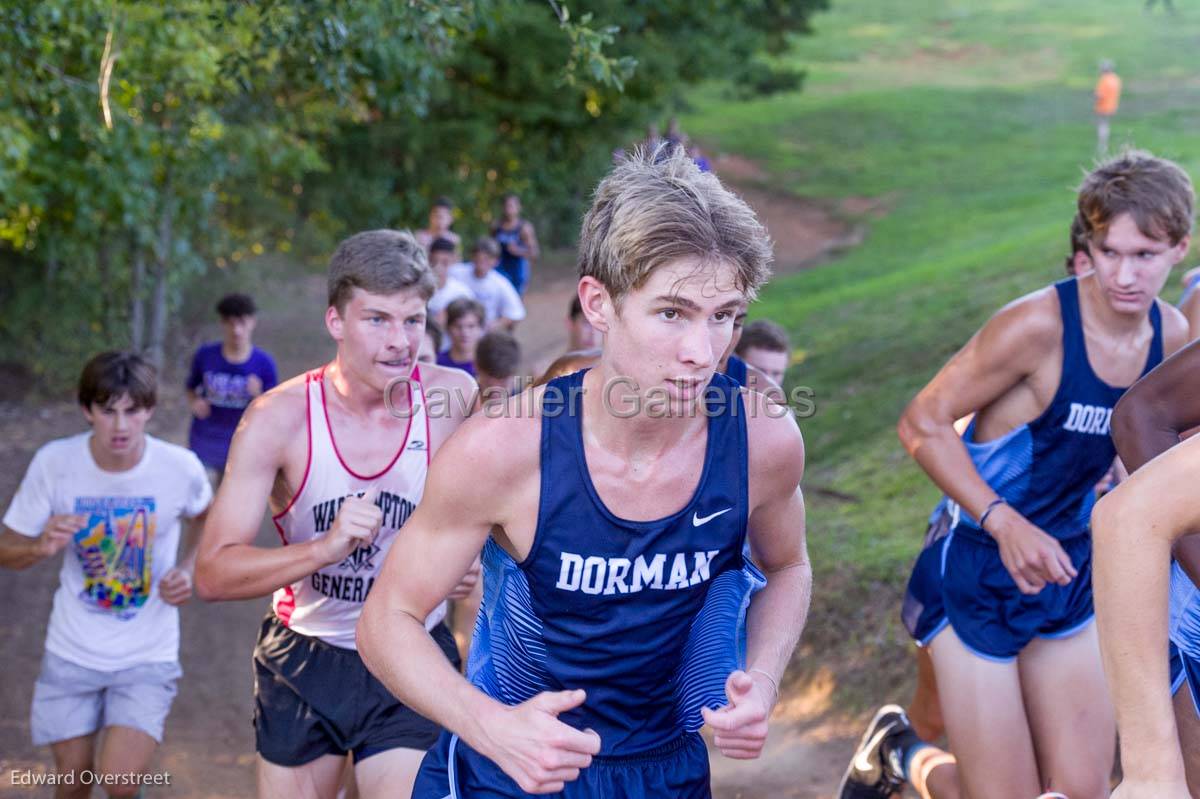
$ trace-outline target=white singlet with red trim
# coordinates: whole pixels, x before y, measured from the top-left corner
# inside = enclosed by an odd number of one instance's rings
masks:
[[[325,534],[331,527],[343,500],[350,496],[360,496],[372,486],[378,489],[376,504],[383,512],[382,526],[374,541],[362,544],[344,560],[274,592],[273,610],[282,623],[299,634],[315,637],[337,647],[356,649],[355,628],[364,602],[398,532],[422,498],[430,459],[428,418],[418,370],[414,369],[409,391],[411,411],[403,438],[397,442],[396,456],[382,471],[373,475],[356,474],[341,455],[330,427],[325,395],[324,367],[306,375],[307,401],[308,461],[300,487],[289,505],[273,519],[284,544],[308,542]],[[446,603],[442,602],[426,620],[426,629],[431,629],[446,616]]]

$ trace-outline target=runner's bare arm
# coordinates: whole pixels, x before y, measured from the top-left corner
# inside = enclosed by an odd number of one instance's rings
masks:
[[[1184,783],[1184,771],[1169,686],[1167,654],[1169,559],[1172,542],[1182,535],[1200,532],[1200,504],[1181,500],[1194,495],[1195,475],[1200,468],[1200,437],[1193,437],[1152,460],[1099,502],[1093,512],[1092,525],[1095,552],[1094,592],[1105,671],[1116,708],[1125,778],[1128,783]]]
[[[26,536],[16,532],[4,525],[0,525],[0,568],[22,570],[54,555],[68,544],[74,534],[84,523],[84,518],[71,514],[63,514],[50,517],[40,534],[36,536]]]
[[[252,545],[261,525],[276,477],[283,465],[287,442],[304,439],[304,409],[295,405],[305,399],[303,392],[292,396],[278,389],[251,402],[233,438],[224,478],[209,513],[198,549],[195,576],[197,594],[205,600],[247,599],[263,596],[310,574],[331,562],[323,551],[323,539],[286,546],[265,548]]]
[[[758,406],[749,422],[751,509],[748,534],[753,557],[768,579],[767,586],[754,596],[748,615],[747,666],[768,672],[778,682],[787,667],[806,621],[811,594],[811,569],[807,552],[805,507],[800,485],[805,463],[805,451],[802,435],[790,412],[785,413],[765,395],[749,395],[748,399]]]
[[[939,487],[977,520],[998,495],[979,474],[953,423],[965,415],[983,410],[1033,375],[1053,351],[1052,344],[1061,340],[1061,323],[1054,289],[1047,289],[1020,299],[998,311],[913,399],[899,421],[898,432],[902,444]],[[1004,565],[1023,593],[1038,593],[1049,581],[1064,585],[1076,576],[1075,568],[1059,543],[1008,506],[999,504],[988,518],[988,531],[997,541]]]
[[[423,497],[394,543],[363,608],[357,632],[359,654],[380,680],[418,712],[454,730],[467,725],[483,705],[494,703],[472,688],[451,666],[425,631],[424,619],[450,593],[482,548],[504,500],[493,487],[497,465],[505,462],[503,454],[491,459],[481,441],[479,420],[469,420],[450,438],[431,464]],[[461,695],[461,701],[446,701],[446,697]]]
[[[525,257],[531,260],[536,261],[540,256],[540,248],[534,227],[531,223],[525,222],[522,226],[521,237],[525,250]]]
[[[194,571],[198,545],[209,508],[205,508],[202,512],[194,517],[181,519],[181,535],[178,548],[179,556],[176,565],[163,575],[158,584],[158,591],[163,600],[172,605],[179,605],[189,600],[194,592]]]
[[[1184,433],[1200,425],[1200,386],[1194,378],[1200,366],[1200,340],[1184,348],[1166,360],[1126,392],[1114,410],[1112,417],[1112,435],[1122,461],[1132,472],[1179,442]],[[1173,553],[1194,583],[1200,583],[1200,536],[1188,536],[1177,540]]]
[[[419,713],[460,736],[468,745],[497,764],[525,790],[536,793],[558,791],[588,765],[601,744],[595,732],[576,730],[557,720],[557,715],[584,702],[584,691],[544,692],[519,705],[509,707],[485,695],[458,673],[426,632],[422,620],[449,593],[478,554],[493,525],[505,526],[519,485],[538,472],[538,434],[518,429],[531,420],[475,417],[464,423],[433,461],[423,497],[392,548],[367,600],[357,627],[357,649],[369,669],[400,699]]]
[[[200,513],[193,517],[181,519],[181,534],[179,546],[179,555],[176,568],[186,569],[190,573],[194,573],[201,537],[212,505],[211,504]]]
[[[1047,298],[1035,297],[1020,300],[1002,309],[958,351],[908,405],[899,421],[898,432],[902,444],[939,487],[977,519],[995,497],[995,493],[979,475],[961,439],[954,429],[954,421],[985,408],[1032,374],[1044,358],[1046,339],[1056,340],[1061,333],[1061,323],[1047,322]]]
[[[725,687],[729,704],[717,711],[701,710],[705,720],[715,731],[714,743],[728,758],[749,759],[758,757],[766,740],[769,715],[778,699],[778,688],[805,624],[811,596],[811,570],[806,547],[804,501],[799,487],[804,467],[804,442],[792,415],[763,395],[749,391],[743,392],[748,409],[750,513],[749,537],[753,558],[767,578],[767,585],[752,598],[747,617],[746,671],[732,673]]]

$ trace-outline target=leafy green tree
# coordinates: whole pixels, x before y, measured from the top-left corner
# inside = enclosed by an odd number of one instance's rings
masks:
[[[162,362],[173,312],[183,294],[205,272],[270,251],[324,251],[339,236],[367,226],[420,224],[429,199],[452,188],[467,218],[483,226],[502,191],[522,190],[541,225],[568,241],[588,192],[618,146],[642,123],[679,103],[684,87],[697,80],[741,74],[759,53],[778,51],[825,0],[598,2],[573,4],[558,0],[356,0],[176,0],[9,0],[0,10],[0,360],[22,364],[51,382],[73,375],[84,357],[104,347],[133,346]]]
[[[345,126],[324,152],[332,169],[305,182],[314,207],[333,209],[345,228],[423,225],[431,198],[450,194],[460,206],[462,234],[483,233],[505,192],[518,191],[547,241],[571,244],[592,187],[610,166],[613,152],[640,138],[648,121],[662,122],[685,103],[686,90],[697,82],[719,78],[742,95],[799,87],[803,74],[774,64],[768,56],[785,51],[794,35],[810,33],[809,20],[828,0],[657,0],[653,1],[599,0],[577,4],[551,3],[557,13],[547,14],[544,0],[515,0],[494,5],[447,64],[445,81],[434,84],[427,103],[416,113],[384,113],[369,123]],[[582,29],[564,35],[560,25],[577,17]]]

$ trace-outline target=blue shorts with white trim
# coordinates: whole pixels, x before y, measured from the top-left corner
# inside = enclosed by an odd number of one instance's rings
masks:
[[[949,624],[969,651],[987,660],[1010,662],[1035,638],[1066,638],[1084,629],[1094,618],[1091,582],[1092,547],[1090,535],[1085,534],[1059,541],[1079,574],[1066,587],[1050,583],[1035,595],[1022,594],[1002,562],[996,543],[977,540],[972,536],[953,531],[943,539],[931,543],[919,554],[909,585],[904,616],[907,628],[919,644],[926,645]]]

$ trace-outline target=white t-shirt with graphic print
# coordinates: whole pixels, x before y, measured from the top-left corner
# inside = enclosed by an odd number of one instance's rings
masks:
[[[182,520],[201,514],[212,501],[212,491],[203,467],[193,452],[147,435],[142,460],[125,472],[106,472],[97,465],[89,448],[90,431],[50,442],[37,451],[3,519],[4,526],[20,534],[36,538],[52,515],[78,514],[88,519],[66,548],[47,632],[46,650],[58,657],[97,671],[116,671],[140,664],[177,661],[179,645],[178,609],[162,600],[157,583],[176,563]]]

